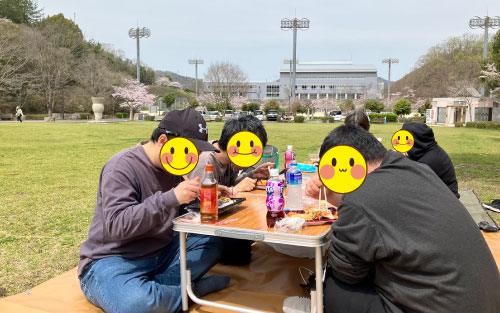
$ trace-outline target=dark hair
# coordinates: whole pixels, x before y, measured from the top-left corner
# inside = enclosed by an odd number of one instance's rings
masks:
[[[153,132],[151,136],[151,141],[154,143],[158,142],[160,136],[162,135],[166,135],[168,140],[174,137],[177,137],[177,135],[167,131],[168,130],[158,127]]]
[[[233,119],[226,121],[221,134],[218,144],[221,150],[227,151],[227,145],[231,137],[235,134],[241,131],[248,131],[253,133],[261,140],[264,147],[266,146],[267,142],[267,133],[262,123],[258,119],[251,115],[247,115],[238,119]]]
[[[364,130],[369,131],[370,127],[370,122],[368,117],[367,114],[362,111],[357,110],[349,113],[345,119],[345,125],[356,125],[362,127]]]
[[[320,158],[331,148],[340,145],[346,145],[351,146],[359,151],[365,159],[367,163],[371,163],[372,164],[383,159],[387,151],[379,141],[370,133],[358,126],[352,125],[343,125],[334,129],[324,140],[320,150]]]

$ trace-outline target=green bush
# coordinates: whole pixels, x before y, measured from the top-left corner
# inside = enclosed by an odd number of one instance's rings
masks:
[[[79,115],[81,120],[84,120],[91,119],[90,114],[88,113],[80,113]]]
[[[411,111],[411,102],[407,99],[400,99],[394,104],[393,109],[394,113],[398,115],[402,115],[409,114]]]
[[[334,118],[331,116],[327,116],[325,117],[321,117],[321,121],[324,123],[334,123]]]
[[[146,116],[145,119],[147,121],[154,121],[155,120],[155,116]]]
[[[364,106],[365,110],[380,113],[384,108],[384,104],[377,100],[367,100],[364,104]]]
[[[215,122],[222,122],[223,121],[222,117],[218,117],[220,116],[216,117]]]
[[[46,114],[25,114],[24,116],[23,114],[23,119],[26,120],[42,120],[48,115]]]
[[[119,112],[115,113],[115,116],[118,118],[127,118],[129,117],[129,113],[127,112]]]
[[[455,125],[455,127],[464,127],[464,123],[460,122],[456,122]]]
[[[297,123],[304,123],[305,119],[305,117],[303,116],[295,116],[294,118],[294,122]]]
[[[500,129],[500,122],[467,122],[465,126],[466,127],[471,128],[490,129]]]
[[[374,119],[375,118],[386,118],[386,122],[395,122],[398,120],[398,116],[395,114],[370,114],[369,116],[370,120]]]
[[[418,122],[425,123],[426,121],[426,117],[417,116],[417,117],[404,118],[403,121],[404,122]]]

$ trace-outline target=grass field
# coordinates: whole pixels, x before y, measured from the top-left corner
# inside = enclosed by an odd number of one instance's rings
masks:
[[[24,123],[0,123],[0,297],[21,292],[77,265],[79,245],[86,238],[94,207],[100,171],[105,162],[116,153],[148,138],[157,124],[153,122],[127,122],[108,124]],[[460,189],[474,189],[484,203],[500,197],[500,131],[476,129],[435,127],[434,131],[438,142],[449,154],[456,168]],[[307,160],[307,153],[316,153],[324,138],[335,125],[329,124],[289,124],[265,123],[270,143],[284,152],[287,144],[293,144],[299,161]],[[382,137],[385,147],[390,149],[390,136],[402,126],[395,125],[373,125],[371,131],[378,137]],[[209,123],[210,139],[216,139],[220,134],[223,123]],[[500,223],[500,214],[495,217]]]

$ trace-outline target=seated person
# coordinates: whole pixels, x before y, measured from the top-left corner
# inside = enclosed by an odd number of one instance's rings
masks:
[[[227,120],[224,126],[219,141],[211,141],[215,152],[206,152],[200,155],[198,163],[196,167],[187,177],[193,178],[198,176],[203,177],[206,165],[211,163],[214,167],[214,178],[218,181],[219,185],[223,185],[231,188],[233,196],[240,192],[247,192],[254,189],[257,180],[268,179],[269,175],[268,167],[274,167],[274,163],[265,163],[250,172],[239,175],[240,170],[244,169],[233,164],[230,160],[227,154],[227,146],[229,141],[232,136],[241,131],[246,131],[254,133],[261,141],[264,148],[267,143],[267,133],[261,122],[253,116],[249,115],[236,119]]]
[[[338,220],[332,224],[332,236],[327,258],[327,272],[324,285],[324,306],[326,312],[500,312],[500,275],[494,259],[481,233],[465,208],[430,169],[408,159],[398,152],[386,150],[373,135],[356,126],[347,125],[336,128],[325,138],[320,151],[321,156],[331,148],[340,145],[349,145],[357,149],[366,159],[368,173],[364,182],[357,190],[343,195],[338,210]],[[323,185],[319,178],[315,176],[307,185],[306,194],[315,198]],[[332,193],[327,189],[328,201]]]
[[[227,145],[232,136],[241,131],[248,131],[254,133],[261,141],[264,148],[267,143],[267,134],[265,129],[261,122],[253,116],[248,115],[237,119],[231,119],[227,121],[224,126],[219,140],[211,142],[215,152],[205,152],[200,155],[196,168],[187,176],[191,178],[196,177],[203,177],[206,165],[211,163],[214,167],[214,177],[220,185],[230,187],[232,195],[253,190],[258,179],[269,179],[269,174],[268,167],[274,167],[274,163],[265,163],[250,172],[239,175],[240,170],[244,170],[231,162],[227,154]],[[220,262],[233,265],[242,265],[250,262],[252,241],[229,238],[222,238],[223,246],[223,251]]]
[[[369,131],[370,127],[370,122],[368,117],[366,113],[362,111],[358,110],[354,110],[356,111],[352,111],[346,116],[345,121],[344,120],[345,125],[354,125],[362,127],[364,130]]]
[[[411,133],[414,138],[414,146],[407,153],[409,158],[414,161],[428,165],[448,187],[453,192],[457,198],[460,198],[456,176],[453,164],[447,153],[439,146],[435,140],[433,130],[425,124],[421,123],[408,122],[403,125],[402,129]]]
[[[78,272],[82,291],[90,302],[108,312],[176,312],[181,310],[181,295],[179,253],[179,239],[173,230],[173,219],[179,215],[179,205],[188,203],[200,195],[199,177],[186,181],[165,171],[160,160],[160,152],[164,143],[176,136],[184,136],[192,140],[199,151],[211,151],[215,148],[207,142],[206,124],[202,116],[193,109],[175,110],[168,113],[153,132],[150,141],[144,141],[129,149],[119,152],[106,163],[101,172],[95,209],[87,240],[81,245]],[[190,235],[186,242],[187,254],[187,264],[192,272],[194,293],[200,296],[225,288],[229,282],[230,277],[218,275],[202,278],[219,260],[222,249],[220,238],[212,236]],[[199,132],[199,125],[205,127],[205,132]]]

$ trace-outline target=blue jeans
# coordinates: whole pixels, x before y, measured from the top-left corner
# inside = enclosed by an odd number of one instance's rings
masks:
[[[90,302],[108,312],[177,312],[181,310],[180,261],[179,236],[175,235],[171,243],[156,257],[136,260],[126,259],[119,257],[107,257],[96,261],[91,264],[90,268],[86,268],[80,279],[81,289]],[[213,267],[219,260],[222,250],[221,240],[217,237],[196,235],[190,235],[186,243],[187,257],[187,266],[191,271],[192,281],[195,282]]]

